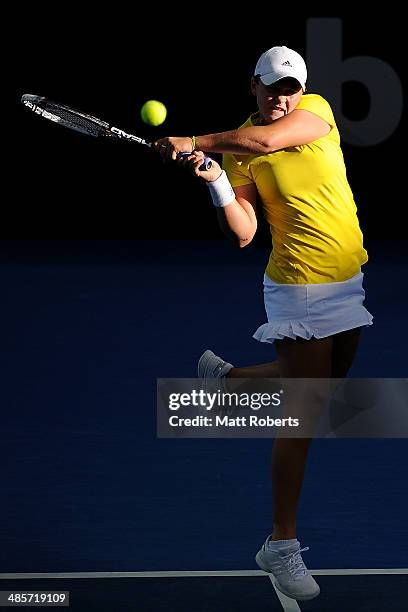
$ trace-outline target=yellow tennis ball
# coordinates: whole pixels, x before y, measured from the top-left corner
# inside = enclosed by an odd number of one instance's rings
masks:
[[[150,125],[157,126],[161,124],[166,120],[167,110],[164,104],[158,101],[154,100],[149,100],[142,106],[141,111],[141,115],[142,119],[145,123]]]

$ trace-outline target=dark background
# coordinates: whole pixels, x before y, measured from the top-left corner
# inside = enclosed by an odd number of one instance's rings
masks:
[[[13,126],[17,131],[14,188],[15,195],[4,208],[3,237],[24,239],[171,239],[203,239],[222,238],[205,186],[174,164],[164,165],[157,155],[135,144],[102,142],[67,130],[34,116],[18,104],[21,93],[36,93],[93,113],[122,128],[148,139],[169,135],[200,134],[232,129],[241,124],[255,108],[249,89],[250,76],[260,53],[274,44],[284,44],[306,54],[306,21],[311,17],[340,17],[343,21],[343,57],[365,55],[381,58],[402,76],[403,55],[400,48],[403,34],[401,20],[395,12],[371,11],[360,16],[298,9],[287,5],[261,4],[236,13],[230,21],[220,18],[221,5],[206,8],[178,3],[165,8],[154,5],[129,12],[112,9],[107,13],[84,7],[79,11],[32,7],[18,23],[19,58],[16,62],[16,83],[14,104],[17,120]],[[405,240],[405,225],[401,222],[406,206],[403,119],[397,130],[386,141],[374,146],[360,147],[343,144],[349,180],[354,193],[366,242],[374,239]],[[369,109],[369,97],[364,85],[348,82],[343,89],[343,111],[349,118],[362,119]],[[163,127],[153,128],[142,123],[139,112],[143,103],[151,98],[161,100],[168,107],[168,117]],[[265,245],[268,237],[265,228],[261,228],[256,244]]]
[[[264,231],[248,249],[233,249],[223,240],[205,185],[134,144],[99,142],[35,117],[18,104],[22,93],[37,93],[89,111],[145,138],[217,131],[237,127],[254,108],[248,81],[259,54],[274,44],[286,44],[304,54],[307,18],[329,15],[315,8],[301,13],[294,3],[260,3],[239,7],[226,4],[234,19],[221,19],[222,3],[207,5],[177,3],[166,6],[132,4],[132,12],[118,6],[18,4],[15,26],[5,18],[3,28],[8,37],[8,52],[2,60],[13,65],[15,84],[11,98],[14,117],[7,116],[2,129],[12,128],[12,171],[3,176],[1,263],[1,376],[3,413],[0,465],[4,467],[0,536],[0,572],[244,569],[255,566],[253,556],[270,528],[270,440],[162,440],[155,437],[155,398],[156,378],[194,376],[200,353],[207,347],[238,365],[270,361],[271,347],[254,341],[250,335],[265,319],[262,297],[262,277],[268,254]],[[407,547],[405,476],[406,440],[324,440],[314,443],[307,471],[299,523],[302,544],[312,544],[309,567],[404,567]],[[356,377],[404,376],[406,368],[406,256],[405,193],[406,155],[401,126],[388,140],[376,146],[343,148],[370,259],[366,268],[367,308],[374,315],[375,325],[365,331],[351,374]],[[405,68],[405,23],[392,4],[343,15],[344,57],[363,55],[380,57],[402,75]],[[366,607],[392,588],[394,609],[400,609],[403,592],[377,577],[375,589],[351,580],[322,590],[325,610],[342,604],[357,587]],[[344,91],[344,112],[358,120],[368,111],[368,94],[359,83],[348,83]],[[168,106],[168,119],[162,128],[149,128],[140,121],[139,108],[149,97],[161,100]],[[152,608],[150,593],[138,587],[135,597],[124,592],[122,598],[144,610]],[[235,587],[233,600],[226,589],[220,599],[224,610],[232,609],[242,592]],[[155,589],[158,608],[177,598]],[[100,598],[85,609],[105,609],[106,585]],[[71,590],[93,593],[89,580]],[[240,608],[259,599],[245,593]],[[193,598],[204,606],[197,591]]]

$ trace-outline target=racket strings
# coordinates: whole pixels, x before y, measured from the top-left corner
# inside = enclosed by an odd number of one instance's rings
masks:
[[[59,119],[58,123],[64,124],[66,126],[81,132],[89,134],[95,137],[104,135],[108,135],[108,124],[90,116],[88,116],[78,111],[72,111],[62,106],[48,102],[44,107],[45,110],[55,116]]]

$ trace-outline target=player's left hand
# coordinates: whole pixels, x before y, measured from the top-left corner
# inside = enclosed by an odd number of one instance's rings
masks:
[[[200,169],[204,162],[205,158],[204,152],[196,150],[189,155],[178,159],[178,163],[187,169],[195,176],[202,178],[206,182],[212,182],[219,178],[222,172],[222,168],[213,158],[211,168],[208,170],[202,170]]]
[[[156,150],[161,155],[163,159],[168,160],[176,160],[179,153],[192,151],[192,137],[167,137],[155,141],[152,145],[154,150]]]

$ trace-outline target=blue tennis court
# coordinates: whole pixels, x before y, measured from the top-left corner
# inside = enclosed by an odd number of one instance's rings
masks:
[[[162,377],[195,377],[197,358],[208,347],[237,364],[260,363],[274,358],[274,349],[252,340],[252,332],[264,321],[262,278],[268,252],[262,248],[235,249],[224,241],[91,241],[76,248],[19,252],[8,240],[1,255],[2,398],[3,416],[1,440],[2,492],[1,517],[0,590],[70,590],[72,610],[208,611],[281,610],[406,610],[408,528],[406,524],[408,467],[406,439],[317,439],[312,444],[299,512],[299,540],[311,549],[303,557],[322,588],[320,598],[306,603],[278,597],[268,576],[258,570],[253,557],[271,529],[270,440],[158,439],[156,435],[156,379]],[[350,377],[406,377],[406,304],[396,288],[405,274],[407,259],[403,243],[369,243],[370,262],[364,267],[367,309],[374,315],[374,325],[364,331]]]

